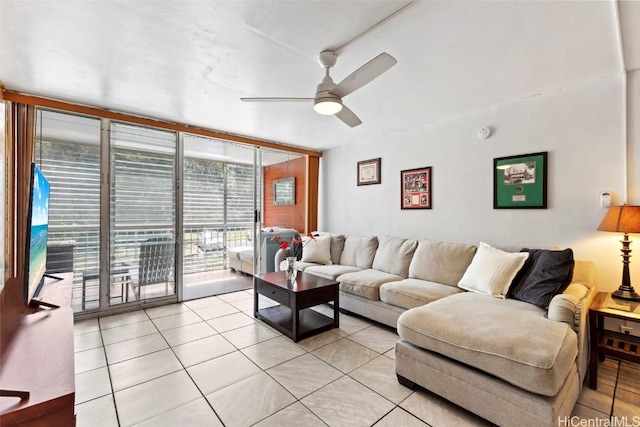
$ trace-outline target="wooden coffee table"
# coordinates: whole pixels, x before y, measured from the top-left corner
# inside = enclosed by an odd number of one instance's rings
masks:
[[[295,279],[287,281],[285,271],[259,274],[254,276],[254,315],[290,338],[295,342],[320,332],[339,327],[339,285],[337,281],[325,279],[308,273],[299,273]],[[330,301],[334,302],[334,310],[333,319],[310,308]],[[279,305],[259,310],[258,300],[260,294],[279,303]]]

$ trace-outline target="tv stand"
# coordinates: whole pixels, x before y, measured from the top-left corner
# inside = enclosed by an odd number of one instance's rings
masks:
[[[61,307],[60,306],[52,303],[47,302],[40,300],[32,299],[30,303],[29,302],[29,307],[37,309],[44,307],[52,309],[56,309]]]
[[[22,426],[75,426],[74,402],[75,396],[74,350],[73,329],[73,310],[69,307],[61,307],[54,310],[36,310],[26,305],[24,301],[22,282],[16,278],[7,281],[0,297],[0,367],[0,423],[1,427]]]
[[[0,397],[19,397],[21,401],[22,400],[29,399],[30,395],[30,392],[26,391],[0,389]]]

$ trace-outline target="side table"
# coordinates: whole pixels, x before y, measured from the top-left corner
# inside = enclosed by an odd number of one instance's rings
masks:
[[[119,276],[122,278],[120,283],[121,287],[121,298],[122,302],[128,302],[128,287],[131,282],[130,273],[128,268],[117,268],[110,271],[110,277]],[[96,280],[100,278],[100,274],[99,270],[87,270],[83,271],[82,294],[82,299],[81,304],[82,310],[85,310],[86,304],[86,285],[87,281]]]
[[[605,318],[618,319],[637,323],[640,330],[640,303],[612,298],[611,293],[600,292],[596,296],[589,310],[590,354],[589,387],[597,390],[597,381],[598,363],[607,355],[619,359],[636,363],[640,363],[640,337],[604,329]]]

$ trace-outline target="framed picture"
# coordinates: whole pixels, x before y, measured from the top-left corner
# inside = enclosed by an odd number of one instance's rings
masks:
[[[494,186],[494,209],[547,209],[547,152],[529,154],[499,158],[495,158],[493,166]]]
[[[357,185],[360,186],[362,185],[379,184],[381,183],[380,172],[381,158],[372,159],[363,161],[357,162]]]
[[[295,205],[295,177],[289,177],[287,178],[278,179],[273,181],[274,205]]]
[[[401,209],[432,209],[432,204],[431,182],[432,180],[431,171],[431,167],[421,168],[401,171]]]

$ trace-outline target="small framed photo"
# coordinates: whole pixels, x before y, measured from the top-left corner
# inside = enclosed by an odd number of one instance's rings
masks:
[[[401,171],[401,209],[432,209],[432,202],[431,181],[432,183],[431,167],[421,168]]]
[[[381,158],[369,159],[371,160],[359,161],[357,164],[357,185],[359,186],[363,185],[380,184],[381,182],[380,172]]]
[[[547,152],[540,152],[515,156],[495,158],[493,166],[494,188],[493,196],[494,204],[494,209],[547,209]]]

